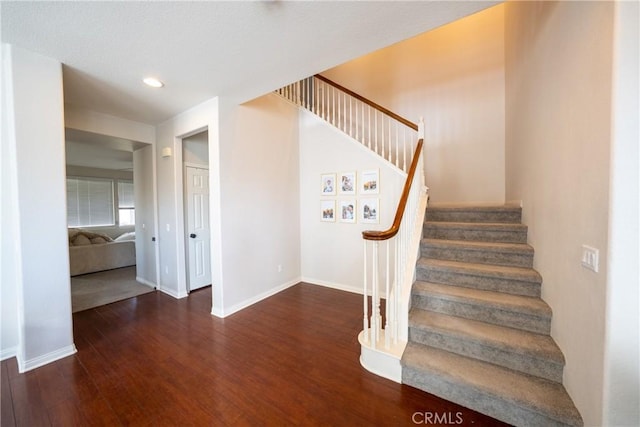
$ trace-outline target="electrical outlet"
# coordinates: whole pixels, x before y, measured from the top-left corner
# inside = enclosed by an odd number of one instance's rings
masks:
[[[586,245],[582,245],[582,263],[583,267],[593,270],[594,272],[598,272],[599,268],[599,250],[595,248]]]
[[[277,270],[279,273],[282,272],[282,266],[280,263],[277,267]]]

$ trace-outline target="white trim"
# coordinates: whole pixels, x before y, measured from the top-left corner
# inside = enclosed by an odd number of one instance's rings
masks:
[[[189,167],[191,168],[195,168],[200,169],[209,170],[209,165],[207,164],[201,163],[187,162],[183,162],[183,169],[185,169]]]
[[[302,277],[300,281],[311,284],[339,290],[357,294],[362,295],[363,293],[362,286],[357,286],[341,284],[307,277]]]
[[[77,350],[74,344],[70,345],[46,354],[36,357],[36,358],[24,361],[18,355],[18,367],[19,373],[23,373],[37,368],[56,361],[63,358],[76,354]]]
[[[223,318],[231,315],[260,301],[263,300],[280,292],[301,282],[301,278],[297,278],[283,284],[241,302],[221,311],[220,309],[212,308],[211,314],[217,317]]]
[[[9,348],[1,350],[0,353],[0,361],[3,361],[17,356],[18,348],[18,346],[14,346]]]
[[[154,288],[154,289],[157,288],[156,284],[141,277],[137,276],[136,277],[136,281],[147,286]]]
[[[372,349],[369,343],[365,343],[363,339],[364,330],[359,333],[358,338],[361,348],[360,362],[363,367],[372,373],[398,383],[402,383],[402,373],[401,358],[407,343],[404,341],[400,341],[388,349],[384,349],[384,345],[385,339],[384,335],[385,331],[383,329],[380,333],[380,348]]]
[[[177,292],[169,288],[157,287],[156,289],[172,297],[177,299],[181,299],[187,297],[188,293],[186,291],[182,292]]]

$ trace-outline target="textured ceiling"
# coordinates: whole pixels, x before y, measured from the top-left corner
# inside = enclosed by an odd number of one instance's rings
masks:
[[[38,2],[13,2],[1,1],[2,41],[57,59],[64,64],[64,82],[65,102],[75,106],[155,125],[214,96],[228,96],[239,102],[244,102],[287,84],[498,3],[477,1],[351,2],[293,2],[273,1],[251,2],[84,2],[80,1]],[[150,89],[141,82],[142,76],[155,75],[167,85],[161,89]]]

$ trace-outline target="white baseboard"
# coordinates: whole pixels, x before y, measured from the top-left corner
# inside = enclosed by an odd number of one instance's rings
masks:
[[[156,289],[168,295],[174,297],[172,298],[180,299],[184,298],[188,296],[188,292],[180,293],[179,293],[171,289],[160,287]]]
[[[212,310],[211,314],[217,317],[222,318],[229,316],[260,301],[276,294],[294,285],[298,284],[302,279],[298,278],[292,280],[253,297],[245,300],[226,309],[221,310],[214,307]]]
[[[319,279],[304,277],[300,280],[310,284],[322,286],[334,289],[345,291],[362,295],[363,291],[362,287],[356,287],[356,286],[340,284]]]
[[[18,349],[17,345],[9,348],[0,350],[0,361],[3,361],[10,358],[18,356],[17,355]]]
[[[156,284],[141,277],[137,276],[136,279],[136,281],[140,283],[153,288],[157,288]]]
[[[23,373],[32,370],[68,356],[75,354],[77,350],[74,344],[68,346],[29,360],[22,360],[18,356],[18,365],[19,373]]]

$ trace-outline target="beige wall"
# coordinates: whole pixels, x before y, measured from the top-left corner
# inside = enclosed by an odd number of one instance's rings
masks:
[[[220,165],[221,187],[220,211],[222,222],[223,307],[214,306],[214,315],[227,316],[300,281],[300,238],[298,144],[298,109],[291,104],[283,101],[275,94],[270,94],[240,105],[225,99],[220,101]]]
[[[366,230],[386,230],[392,223],[405,179],[404,174],[358,142],[306,111],[300,111],[300,154],[299,158],[300,184],[301,271],[303,281],[355,292],[362,292],[364,258],[362,232]],[[360,185],[361,171],[378,169],[380,176],[379,195],[363,195],[359,191],[354,195],[322,196],[320,191],[321,174],[346,172],[351,171],[357,172],[356,185]],[[379,199],[379,224],[364,223],[358,218],[354,224],[341,222],[338,215],[341,200],[356,200],[356,211],[360,214],[363,201],[371,198]],[[321,200],[334,201],[336,208],[336,222],[321,222],[320,208]],[[382,243],[380,251],[384,251],[386,246]]]
[[[504,158],[504,107],[505,97],[504,74],[504,5],[499,5],[326,71],[322,74],[416,123],[423,116],[425,120],[425,169],[432,202],[503,202],[505,189]]]
[[[523,200],[523,220],[529,227],[529,241],[536,250],[534,266],[543,276],[543,298],[553,309],[552,334],[566,357],[564,383],[582,415],[586,425],[600,425],[602,418],[603,365],[606,297],[609,158],[611,123],[611,85],[613,2],[508,2],[506,8],[506,200]],[[584,243],[600,250],[600,271],[596,273],[581,267],[581,247]]]

